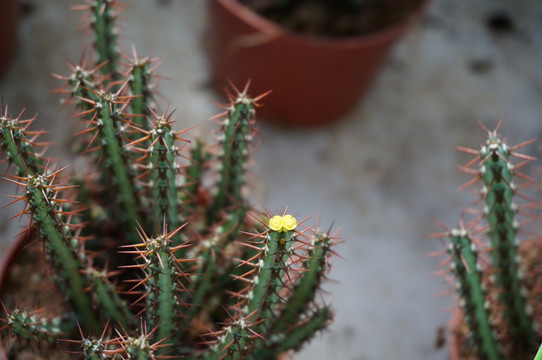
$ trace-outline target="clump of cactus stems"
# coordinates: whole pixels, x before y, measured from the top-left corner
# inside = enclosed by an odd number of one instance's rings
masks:
[[[517,150],[533,142],[528,141],[515,146],[508,146],[498,132],[503,120],[492,132],[481,125],[488,135],[479,150],[468,149],[462,147],[458,149],[475,157],[461,169],[475,177],[464,185],[464,189],[479,183],[479,194],[483,203],[483,210],[475,212],[476,218],[468,223],[439,235],[450,239],[447,252],[449,256],[443,264],[450,266],[459,299],[464,321],[468,328],[468,336],[465,340],[473,350],[476,358],[481,360],[522,359],[532,358],[541,339],[535,311],[533,312],[532,291],[527,291],[526,282],[542,275],[534,273],[525,266],[518,250],[518,232],[522,225],[518,219],[520,215],[530,219],[529,209],[536,205],[533,201],[521,193],[522,189],[534,183],[534,180],[519,172],[522,167],[535,158],[518,153]],[[524,205],[518,205],[520,198]],[[489,240],[484,242],[483,236]]]
[[[332,321],[332,311],[315,296],[329,269],[328,259],[333,253],[334,234],[304,225],[289,214],[273,215],[252,210],[247,201],[245,178],[253,139],[255,110],[261,97],[249,98],[246,88],[231,95],[223,113],[214,117],[220,127],[217,144],[213,147],[198,139],[191,143],[184,138],[186,131],[174,131],[173,111],[159,111],[154,98],[156,58],[123,55],[117,50],[115,21],[118,15],[117,3],[112,0],[89,0],[86,4],[73,7],[86,13],[84,17],[95,36],[96,63],[85,56],[79,64],[70,63],[71,74],[57,77],[65,82],[58,92],[66,94],[75,108],[82,127],[78,134],[78,155],[89,159],[89,170],[81,175],[55,165],[45,157],[37,132],[30,129],[34,119],[25,119],[22,112],[13,117],[3,104],[0,119],[0,141],[4,156],[16,173],[5,178],[22,189],[12,202],[25,202],[20,216],[27,215],[32,219],[28,238],[39,238],[59,289],[65,296],[67,309],[64,315],[47,317],[48,312],[4,305],[5,315],[3,329],[28,344],[59,346],[71,339],[79,345],[77,358],[92,359],[275,359],[279,354],[298,349]],[[30,304],[30,299],[18,299],[19,303]]]

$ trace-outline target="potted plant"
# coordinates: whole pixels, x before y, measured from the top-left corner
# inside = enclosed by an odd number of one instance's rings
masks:
[[[252,88],[256,91],[273,90],[260,114],[268,120],[285,125],[300,126],[312,126],[327,123],[340,117],[355,105],[361,95],[367,90],[376,71],[381,66],[390,47],[406,30],[409,24],[419,15],[428,1],[422,0],[391,1],[387,0],[322,0],[314,1],[262,0],[208,0],[209,39],[208,44],[210,63],[214,83],[220,88],[226,87],[229,81],[242,82],[252,79]]]
[[[117,52],[115,20],[118,15],[116,0],[95,0],[73,8],[85,11],[85,18],[95,34],[97,64],[84,57],[79,64],[71,63],[69,76],[56,76],[65,82],[58,92],[68,95],[82,126],[77,138],[80,143],[78,155],[89,165],[82,172],[57,166],[43,154],[39,131],[31,130],[33,119],[26,119],[22,113],[12,116],[4,105],[0,115],[0,141],[3,155],[16,173],[6,177],[22,190],[12,196],[14,203],[24,202],[24,210],[15,216],[30,216],[31,224],[4,261],[0,287],[3,312],[1,330],[0,359],[17,357],[58,359],[84,358],[89,359],[272,359],[298,349],[333,319],[331,309],[314,298],[327,273],[334,240],[333,234],[305,224],[289,214],[262,213],[250,207],[245,197],[246,187],[244,176],[252,148],[255,110],[261,97],[250,98],[246,89],[234,92],[223,112],[215,117],[220,129],[216,144],[211,146],[198,139],[191,143],[183,137],[186,130],[173,131],[173,111],[158,111],[153,99],[155,58],[122,55]]]
[[[475,157],[462,169],[475,177],[463,187],[469,187],[475,184],[480,185],[476,193],[480,194],[483,208],[474,212],[477,216],[471,221],[438,235],[449,239],[448,249],[444,251],[448,256],[443,264],[450,267],[460,305],[453,313],[451,323],[450,359],[488,359],[492,360],[507,359],[532,359],[541,340],[540,328],[542,311],[542,297],[540,291],[542,276],[541,262],[542,254],[542,239],[538,236],[519,244],[517,234],[524,224],[520,224],[520,217],[526,215],[531,219],[535,216],[528,211],[537,204],[520,192],[526,187],[533,184],[534,180],[521,173],[519,169],[535,158],[518,153],[518,149],[533,142],[529,141],[515,146],[508,146],[498,133],[502,119],[495,131],[490,131],[484,127],[488,137],[478,150],[459,148]]]
[[[6,71],[15,53],[17,40],[17,24],[19,5],[18,0],[3,0],[0,6],[0,25],[0,37],[1,41],[0,54],[0,77],[2,77]]]

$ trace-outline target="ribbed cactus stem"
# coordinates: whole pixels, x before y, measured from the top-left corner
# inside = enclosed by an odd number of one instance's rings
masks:
[[[486,215],[489,226],[488,233],[491,241],[492,249],[491,253],[493,264],[496,270],[496,281],[500,289],[498,297],[504,308],[504,316],[509,334],[512,338],[516,353],[528,352],[534,345],[534,333],[532,317],[527,310],[526,301],[518,269],[516,232],[517,228],[515,217],[516,206],[513,201],[516,190],[513,180],[514,170],[509,160],[510,156],[510,149],[500,138],[495,131],[490,131],[486,144],[482,147],[480,155],[482,159],[481,172],[484,184],[487,189],[485,195],[486,209]]]
[[[202,309],[205,304],[206,299],[213,288],[213,281],[217,276],[216,254],[223,248],[224,244],[230,242],[238,235],[239,231],[236,222],[238,218],[231,216],[229,220],[223,225],[216,227],[213,232],[199,247],[199,253],[193,255],[201,260],[195,274],[191,277],[189,286],[190,291],[185,294],[186,301],[190,301],[191,305],[187,312],[183,321],[184,327],[189,327],[190,319]],[[224,276],[231,280],[232,272],[228,271]]]
[[[282,282],[285,269],[284,268],[287,264],[289,256],[289,250],[295,240],[295,231],[280,232],[271,230],[265,237],[259,261],[259,270],[258,274],[253,281],[253,287],[248,296],[248,301],[245,314],[249,314],[256,310],[262,310],[263,318],[269,318],[273,316],[272,310],[272,306],[279,302],[279,298],[278,293],[283,286]]]
[[[60,187],[51,183],[55,175],[45,176],[35,174],[23,180],[22,186],[26,189],[26,196],[33,220],[42,238],[59,274],[60,284],[64,287],[68,297],[73,304],[81,323],[93,332],[98,331],[99,323],[92,310],[92,303],[85,290],[87,284],[82,274],[83,267],[78,254],[76,254],[71,244],[72,239],[69,233],[69,226],[62,221],[63,215],[61,208],[61,202],[56,197]]]
[[[120,199],[120,203],[122,204],[123,218],[129,226],[128,233],[134,232],[137,227],[139,216],[140,204],[134,181],[133,168],[126,150],[123,145],[123,133],[126,126],[123,122],[121,116],[123,110],[121,106],[125,106],[125,100],[116,93],[100,92],[96,101],[86,100],[94,105],[94,116],[91,122],[90,130],[99,132],[93,137],[101,142],[103,151],[106,156],[106,164],[110,169],[113,179],[113,183]],[[134,242],[136,237],[132,236]]]
[[[212,206],[210,207],[208,217],[210,221],[214,221],[219,218],[221,211],[226,211],[233,205],[242,205],[245,201],[242,191],[245,184],[245,169],[249,153],[249,145],[252,135],[252,128],[255,112],[254,108],[255,104],[253,100],[245,95],[244,93],[240,93],[235,100],[228,108],[222,123],[222,128],[220,140],[222,153],[219,158],[220,168],[220,174],[217,186],[217,191]]]
[[[457,282],[465,319],[469,329],[469,335],[474,343],[476,354],[480,360],[499,360],[503,359],[502,354],[491,319],[491,315],[487,306],[487,295],[483,283],[483,276],[478,266],[477,251],[474,244],[466,230],[460,229],[453,229],[450,234],[450,245],[449,252],[452,257],[451,268]]]
[[[183,191],[181,195],[181,200],[184,205],[182,211],[184,216],[186,216],[194,211],[198,197],[198,192],[202,183],[204,173],[206,169],[207,163],[210,158],[210,154],[204,150],[203,141],[198,137],[193,143],[193,145],[190,150],[190,164],[185,169],[185,174],[183,187]]]
[[[148,108],[153,106],[152,89],[152,74],[154,70],[150,65],[158,60],[147,57],[139,58],[134,47],[133,49],[133,57],[130,61],[128,74],[129,78],[129,82],[128,85],[132,96],[134,96],[131,102],[131,112],[140,116],[134,118],[134,125],[142,129],[151,130],[148,123],[145,118],[153,114]]]
[[[121,298],[117,292],[117,289],[109,282],[106,271],[100,271],[90,268],[88,268],[84,271],[87,276],[87,281],[92,287],[91,291],[95,300],[95,302],[100,304],[106,318],[115,320],[123,328],[130,328],[134,326],[134,317],[125,301]]]
[[[101,68],[102,73],[109,76],[114,80],[119,79],[119,75],[117,66],[119,57],[116,41],[117,36],[115,26],[115,19],[116,15],[114,9],[116,1],[112,0],[92,0],[92,18],[91,22],[95,35],[94,43],[98,57],[98,63],[105,63]]]
[[[29,131],[28,128],[36,118],[22,120],[23,111],[15,118],[9,117],[7,107],[3,107],[0,116],[0,146],[8,161],[15,166],[17,175],[22,176],[32,175],[40,172],[43,168],[43,161],[36,149],[43,144],[37,143],[37,138],[42,132]]]
[[[16,309],[8,313],[6,320],[11,332],[20,337],[32,343],[39,343],[43,341],[53,343],[61,336],[65,335],[76,327],[76,323],[73,318],[65,317],[61,317],[47,318],[21,310]]]
[[[252,324],[247,317],[239,317],[229,325],[225,327],[215,335],[218,335],[218,341],[212,350],[204,354],[203,359],[208,360],[220,360],[225,359],[234,360],[246,358],[244,355],[245,345],[249,340],[256,337],[254,333],[251,329]]]
[[[323,306],[304,318],[295,330],[290,333],[286,337],[282,338],[277,347],[276,352],[268,353],[267,356],[259,358],[257,359],[270,359],[268,360],[276,359],[276,354],[279,354],[289,350],[298,350],[302,344],[309,340],[318,332],[326,328],[333,318],[333,313],[327,306]]]
[[[265,323],[268,334],[282,334],[299,321],[299,317],[309,308],[309,304],[313,301],[317,290],[326,274],[329,269],[328,260],[331,254],[331,247],[334,239],[325,233],[317,232],[311,240],[311,247],[308,253],[303,259],[301,268],[310,270],[300,272],[297,278],[293,278],[292,293],[281,310],[280,316],[276,317]]]
[[[255,353],[257,359],[274,359],[276,354],[293,349],[298,349],[304,341],[314,336],[316,332],[322,329],[331,317],[331,313],[321,313],[324,309],[319,309],[313,313],[311,308],[316,292],[328,270],[328,259],[331,254],[331,247],[334,239],[327,234],[317,231],[311,239],[311,247],[308,252],[303,258],[301,268],[310,270],[301,272],[296,275],[291,273],[282,281],[294,283],[288,286],[291,294],[281,293],[282,303],[278,304],[272,316],[266,319],[258,329],[264,340],[254,346],[258,349]],[[309,325],[306,321],[313,322]]]
[[[142,269],[145,274],[144,280],[138,284],[145,286],[145,293],[146,307],[155,310],[147,312],[147,325],[156,329],[153,336],[159,341],[165,341],[165,345],[160,348],[160,353],[170,350],[175,337],[180,335],[178,331],[178,326],[180,322],[181,308],[187,305],[182,301],[182,296],[186,289],[187,276],[182,269],[185,260],[176,258],[175,253],[182,245],[175,247],[171,247],[172,240],[181,229],[180,227],[168,233],[165,223],[161,234],[153,238],[147,237],[144,233],[139,232],[143,241],[139,244],[133,246],[137,249],[133,252],[144,260],[138,267]]]
[[[145,149],[141,149],[145,154],[145,158],[148,158],[149,180],[150,193],[153,202],[152,207],[155,221],[160,221],[165,220],[169,228],[175,229],[182,225],[182,221],[179,200],[180,187],[178,183],[178,179],[180,167],[177,162],[178,146],[178,141],[186,141],[180,135],[185,131],[175,132],[172,128],[173,121],[172,117],[173,113],[167,114],[167,109],[163,116],[159,116],[153,112],[155,119],[152,123],[152,129],[148,131],[138,130],[146,134],[140,141],[149,141],[149,147]],[[180,232],[173,241],[172,246],[177,246],[184,242]]]

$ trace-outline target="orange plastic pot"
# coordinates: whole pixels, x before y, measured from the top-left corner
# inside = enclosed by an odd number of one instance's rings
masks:
[[[251,79],[250,91],[253,96],[272,90],[272,94],[263,101],[264,105],[257,113],[264,119],[285,125],[298,126],[313,126],[331,122],[347,113],[367,90],[376,72],[382,64],[392,44],[405,33],[408,26],[422,11],[429,1],[425,0],[409,15],[400,22],[391,27],[372,34],[353,38],[336,39],[313,38],[287,32],[278,25],[264,18],[234,0],[208,0],[209,40],[208,48],[212,75],[214,84],[221,89],[229,87],[229,81],[240,88]]]
[[[12,59],[15,52],[17,40],[18,9],[19,5],[18,0],[1,0],[0,5],[0,77],[4,75]]]

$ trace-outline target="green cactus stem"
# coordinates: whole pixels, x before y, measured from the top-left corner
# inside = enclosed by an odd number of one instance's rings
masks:
[[[208,219],[211,223],[221,218],[221,211],[228,211],[233,206],[243,205],[245,201],[242,191],[245,184],[244,176],[249,152],[249,144],[253,136],[254,108],[259,98],[252,99],[247,96],[246,89],[236,97],[228,107],[226,112],[217,116],[217,118],[223,118],[221,136],[219,140],[221,141],[221,153],[219,159],[220,167],[219,171],[220,173],[217,187],[217,191],[212,204],[209,208],[208,215]],[[242,221],[244,216],[238,218]]]
[[[99,324],[92,310],[93,306],[85,292],[86,282],[81,272],[84,268],[72,245],[73,238],[70,233],[71,225],[62,220],[71,215],[62,211],[62,204],[69,201],[57,198],[58,194],[64,187],[53,183],[58,171],[45,176],[36,174],[25,178],[17,178],[14,182],[25,189],[25,195],[23,195],[27,202],[34,222],[39,231],[40,236],[44,239],[48,252],[59,274],[58,280],[65,290],[68,297],[75,307],[81,323],[94,331],[99,330]]]
[[[151,195],[154,220],[159,222],[164,218],[170,228],[179,228],[183,222],[179,205],[179,197],[180,189],[178,178],[180,174],[180,166],[177,162],[180,148],[178,146],[179,141],[189,142],[180,136],[189,129],[176,132],[172,129],[173,119],[173,112],[169,113],[167,107],[163,115],[158,115],[151,110],[153,118],[151,130],[137,129],[136,132],[141,133],[138,140],[126,145],[126,147],[134,147],[134,150],[145,154],[136,161],[145,165],[143,167],[148,170],[142,175],[148,178],[148,188]],[[184,242],[179,232],[172,246],[176,246]],[[135,147],[141,143],[149,143],[148,148]]]
[[[275,352],[268,352],[266,356],[257,359],[267,359],[271,360],[276,358],[276,355],[290,350],[298,350],[302,344],[309,340],[318,332],[326,328],[333,319],[333,312],[326,306],[324,306],[305,316],[304,320],[299,324],[297,328],[279,341],[277,346]]]
[[[255,325],[251,320],[256,312],[254,312],[245,317],[241,316],[232,321],[229,325],[217,332],[209,334],[217,338],[218,339],[210,351],[203,355],[203,359],[208,360],[214,360],[229,359],[233,360],[246,358],[245,354],[246,352],[245,345],[253,340],[258,338],[260,336],[251,329]]]
[[[132,58],[126,58],[128,61],[128,71],[123,75],[129,79],[128,85],[131,93],[134,97],[131,102],[131,112],[140,116],[134,118],[134,126],[146,130],[151,130],[148,123],[145,118],[153,115],[151,109],[153,108],[154,100],[152,97],[154,84],[152,82],[153,73],[154,73],[159,64],[152,67],[153,63],[158,63],[159,59],[149,57],[138,57],[134,45],[132,48]]]
[[[490,311],[487,307],[487,295],[483,283],[483,275],[478,267],[477,252],[475,245],[466,230],[460,229],[455,229],[450,231],[450,245],[449,252],[452,257],[451,268],[458,284],[457,287],[462,300],[462,304],[465,320],[469,328],[469,334],[474,344],[476,353],[479,359],[488,360],[497,360],[504,359],[496,335],[491,319]]]
[[[480,171],[485,188],[486,216],[489,226],[488,232],[492,247],[491,255],[496,271],[496,281],[501,290],[498,296],[504,307],[504,318],[507,324],[508,331],[513,340],[516,353],[523,353],[536,346],[532,318],[527,309],[525,297],[518,270],[516,231],[518,226],[514,215],[518,207],[512,202],[517,191],[513,179],[515,171],[514,166],[510,163],[511,149],[501,140],[496,131],[489,131],[486,143],[481,149],[480,156],[482,163]]]
[[[110,283],[109,278],[116,274],[105,271],[99,271],[88,266],[83,272],[86,276],[86,280],[90,287],[90,291],[93,295],[94,303],[100,304],[104,317],[115,320],[122,328],[130,328],[135,326],[135,320],[132,313],[124,300],[119,296],[117,288]]]
[[[117,93],[103,92],[98,93],[95,101],[88,99],[83,100],[93,105],[93,109],[89,110],[94,114],[89,124],[89,128],[85,132],[94,132],[95,134],[89,146],[90,148],[93,142],[97,140],[101,142],[101,149],[107,156],[107,165],[111,171],[115,188],[118,192],[123,212],[123,216],[129,227],[129,232],[137,230],[139,215],[141,208],[140,200],[137,194],[136,187],[133,174],[134,170],[131,161],[131,155],[127,154],[123,141],[123,133],[128,125],[124,119],[126,115],[123,112],[124,107],[127,106],[128,97],[120,96],[121,88]],[[137,238],[132,236],[134,242]]]
[[[175,340],[175,336],[180,336],[177,332],[183,310],[182,307],[187,307],[183,300],[183,295],[187,290],[188,275],[184,270],[185,263],[195,262],[195,259],[179,259],[174,255],[178,250],[189,245],[182,244],[175,247],[171,246],[173,240],[182,227],[176,229],[168,233],[165,221],[161,234],[151,239],[145,235],[141,228],[139,232],[142,242],[134,246],[135,250],[129,252],[144,260],[141,264],[129,267],[136,267],[142,269],[145,277],[136,286],[145,286],[144,295],[139,298],[146,300],[146,308],[151,308],[155,311],[147,311],[147,325],[153,328],[156,327],[155,336],[157,341],[166,339],[167,344],[160,348],[160,353],[171,349],[171,341]]]
[[[185,176],[180,197],[184,205],[182,211],[184,218],[195,211],[197,206],[204,206],[207,199],[200,199],[200,195],[199,191],[202,186],[202,182],[205,171],[207,170],[208,164],[211,158],[211,154],[204,149],[203,140],[198,137],[193,143],[193,145],[190,150],[190,164],[185,167]]]
[[[250,269],[241,276],[234,276],[235,279],[248,283],[247,287],[235,295],[242,301],[233,307],[237,311],[241,311],[242,315],[232,323],[220,340],[220,345],[216,347],[214,355],[209,358],[212,359],[227,352],[232,359],[242,358],[247,342],[257,342],[264,338],[257,330],[261,324],[274,316],[274,307],[281,302],[280,290],[284,288],[284,277],[289,268],[290,249],[295,241],[295,228],[297,223],[293,217],[287,215],[288,222],[286,224],[282,216],[275,216],[269,220],[269,230],[259,236],[261,242],[253,244],[248,243],[242,244],[258,252],[250,261],[244,261],[240,264]],[[248,321],[248,319],[259,319],[262,321]]]
[[[5,310],[7,314],[6,321],[11,332],[24,339],[33,343],[39,343],[44,341],[50,343],[54,343],[59,337],[64,336],[73,330],[76,326],[74,319],[67,316],[48,318],[22,310],[16,309],[17,310],[9,311]]]
[[[274,354],[282,352],[300,347],[306,337],[311,338],[315,333],[303,335],[299,338],[300,342],[296,344],[294,340],[287,332],[296,326],[300,320],[300,314],[306,314],[314,298],[316,292],[327,272],[329,271],[328,260],[331,254],[331,249],[333,242],[333,238],[326,233],[316,232],[312,239],[311,247],[306,255],[302,257],[301,269],[312,269],[307,271],[301,271],[291,279],[285,278],[284,282],[292,281],[291,293],[287,299],[285,294],[281,294],[282,304],[272,312],[274,316],[269,318],[262,324],[263,332],[263,336],[266,340],[262,342],[266,349],[257,352],[256,358],[260,359],[269,358]],[[314,327],[315,332],[322,328],[321,327],[313,325],[307,325],[307,329]],[[286,348],[288,342],[290,347]],[[307,316],[308,319],[313,316]],[[324,318],[327,316],[322,314]],[[287,343],[284,339],[288,339]],[[318,310],[317,312],[325,310]]]
[[[86,27],[91,28],[95,36],[94,41],[94,45],[98,58],[98,63],[104,64],[101,68],[103,75],[109,77],[113,80],[117,80],[120,76],[118,69],[119,54],[116,43],[117,31],[115,27],[116,13],[115,7],[118,7],[118,2],[113,0],[87,0],[85,5],[72,6],[72,10],[81,10],[85,11],[85,17],[87,21]]]

